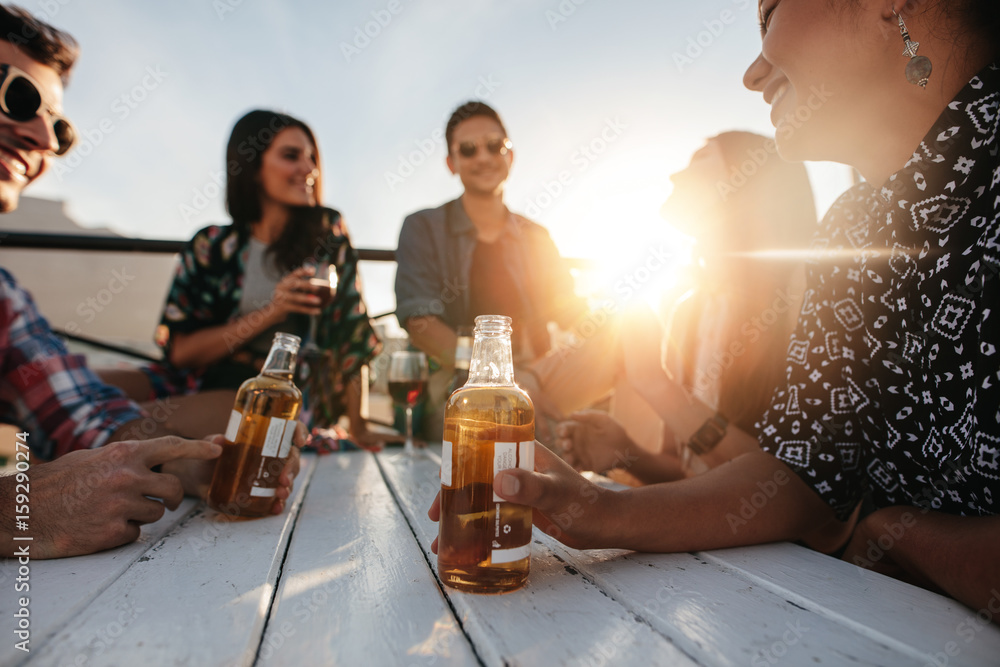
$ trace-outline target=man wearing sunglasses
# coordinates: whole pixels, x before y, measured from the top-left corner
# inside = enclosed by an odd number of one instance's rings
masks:
[[[91,553],[136,540],[141,524],[159,520],[167,507],[175,509],[185,493],[201,494],[222,448],[214,442],[187,440],[171,435],[165,423],[167,415],[149,416],[115,389],[100,382],[79,356],[70,355],[38,311],[30,295],[0,267],[0,423],[16,424],[15,449],[16,474],[0,477],[0,556],[48,558]],[[16,209],[22,189],[43,174],[52,159],[67,152],[75,139],[72,127],[61,114],[63,87],[79,51],[73,39],[21,10],[0,5],[0,213]],[[279,498],[286,499],[298,462],[286,472]]]
[[[561,417],[559,408],[542,392],[532,364],[550,350],[549,321],[569,329],[585,311],[584,302],[575,295],[573,280],[546,229],[509,210],[504,202],[504,190],[515,153],[499,114],[486,104],[473,101],[456,108],[446,125],[447,167],[460,178],[464,191],[460,197],[439,207],[414,213],[404,220],[397,249],[396,316],[407,330],[413,344],[441,364],[441,370],[430,377],[427,415],[437,423],[425,424],[425,436],[440,440],[442,408],[453,367],[458,327],[472,327],[475,317],[486,313],[513,317],[513,343],[517,382],[531,393],[536,409],[553,418]],[[548,430],[545,420],[538,420],[539,437],[545,438]]]

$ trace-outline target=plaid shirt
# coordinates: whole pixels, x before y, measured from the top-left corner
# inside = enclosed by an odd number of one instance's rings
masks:
[[[18,286],[10,273],[0,268],[0,422],[15,424],[31,434],[29,442],[35,455],[43,459],[52,459],[76,449],[100,447],[123,425],[144,416],[137,405],[123,396],[119,390],[105,384],[86,366],[83,356],[70,354],[63,343],[55,336],[29,294]]]

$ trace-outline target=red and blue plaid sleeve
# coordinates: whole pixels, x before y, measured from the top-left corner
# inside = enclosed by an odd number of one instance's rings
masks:
[[[43,459],[53,459],[72,450],[103,446],[117,429],[131,421],[144,418],[140,408],[117,389],[105,384],[87,367],[83,356],[70,354],[61,340],[56,337],[29,294],[19,286],[8,272],[0,268],[0,421],[14,424],[29,432],[34,454]]]

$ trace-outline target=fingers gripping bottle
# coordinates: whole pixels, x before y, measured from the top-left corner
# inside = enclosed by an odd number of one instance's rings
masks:
[[[292,381],[300,341],[299,337],[284,333],[276,333],[270,350],[260,374],[244,382],[238,391],[226,433],[222,453],[217,462],[208,496],[208,506],[230,516],[257,517],[269,515],[274,502],[278,479],[291,452],[296,420],[302,405],[302,394]]]
[[[484,315],[477,317],[468,382],[451,395],[445,406],[441,477],[441,513],[439,525],[438,560],[439,575],[444,584],[460,590],[479,593],[500,593],[517,589],[525,583],[529,572],[532,514],[528,507],[503,501],[492,489],[496,472],[510,468],[534,469],[534,408],[526,392],[515,385],[511,346],[511,318],[502,316]]]

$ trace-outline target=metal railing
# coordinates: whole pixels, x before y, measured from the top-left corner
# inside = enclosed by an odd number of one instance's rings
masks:
[[[69,250],[95,252],[111,252],[173,254],[179,253],[187,247],[190,242],[184,241],[164,240],[88,235],[24,232],[0,232],[0,248],[6,249]],[[157,362],[163,359],[137,350],[110,344],[96,339],[53,328],[54,333],[68,340],[84,344],[96,348],[151,362]],[[370,261],[391,262],[395,261],[395,251],[383,249],[357,249],[360,261]],[[375,316],[371,319],[377,319],[394,314],[394,311]]]
[[[0,233],[0,244],[5,248],[27,248],[31,249],[130,252],[173,254],[182,251],[190,242],[184,241],[161,240],[103,236],[21,232]],[[357,249],[361,261],[395,261],[395,251],[384,249]]]
[[[0,232],[0,249],[70,250],[96,252],[111,252],[173,254],[179,253],[189,245],[188,241],[149,239],[92,235],[79,235],[52,233],[18,232]],[[101,349],[154,362],[162,360],[139,351],[108,344],[98,340],[56,329],[52,329],[55,333],[67,339]],[[360,261],[395,262],[395,250],[384,249],[356,248]],[[563,258],[571,268],[583,269],[592,268],[592,260]],[[394,311],[372,316],[373,320],[394,315]]]

